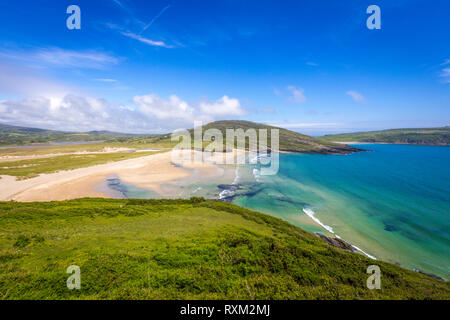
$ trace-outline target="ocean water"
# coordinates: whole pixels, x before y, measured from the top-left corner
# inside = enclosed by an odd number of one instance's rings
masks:
[[[344,156],[334,155],[280,154],[280,169],[277,175],[252,177],[256,166],[239,167],[239,176],[246,177],[240,181],[242,187],[232,199],[233,203],[279,217],[310,231],[338,236],[351,243],[370,257],[399,264],[410,269],[417,269],[440,276],[445,279],[450,279],[450,147],[371,144],[357,146],[373,152],[356,153]]]
[[[342,238],[369,257],[398,264],[410,269],[417,269],[440,276],[446,280],[450,278],[450,147],[370,144],[357,146],[370,152],[354,153],[346,156],[336,155],[280,154],[280,168],[278,174],[273,176],[260,176],[258,164],[219,167],[217,173],[206,176],[193,169],[191,176],[160,185],[158,192],[144,189],[124,183],[113,174],[98,188],[116,198],[185,198],[200,196],[210,199],[219,199],[275,216],[312,232],[317,232]]]

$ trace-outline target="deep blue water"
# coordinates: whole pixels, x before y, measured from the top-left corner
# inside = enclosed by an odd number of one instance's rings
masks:
[[[235,198],[234,203],[271,214],[315,232],[327,232],[323,227],[314,222],[302,209],[308,210],[325,225],[331,227],[334,233],[377,258],[438,275],[450,279],[450,147],[371,144],[357,146],[373,152],[364,152],[343,156],[292,154],[280,154],[280,169],[278,175],[262,177],[263,183],[249,187],[246,194]]]

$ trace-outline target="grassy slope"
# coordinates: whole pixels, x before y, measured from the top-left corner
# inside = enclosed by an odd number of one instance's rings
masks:
[[[328,135],[318,138],[323,141],[358,142],[381,142],[388,143],[409,144],[432,145],[450,145],[450,126],[446,126],[448,127],[417,129],[397,129],[377,131],[363,132],[352,133],[344,134]]]
[[[111,144],[125,146],[132,146],[137,147],[141,146],[165,148],[172,147],[177,143],[171,141],[170,134],[162,135],[151,135],[147,136],[116,133],[103,131],[84,133],[63,132],[57,131],[1,125],[0,123],[0,145],[19,145],[50,142],[83,141],[91,141],[104,140]],[[225,133],[227,128],[232,129],[268,129],[269,147],[270,145],[270,129],[279,129],[280,137],[280,151],[311,153],[344,154],[359,150],[348,146],[320,140],[315,138],[285,129],[247,121],[235,120],[229,120],[227,121],[218,121],[210,123],[204,126],[204,130],[212,128],[221,130],[225,141],[226,136]],[[209,143],[205,142],[205,146]]]
[[[51,173],[63,170],[71,170],[84,167],[88,167],[109,162],[118,161],[145,156],[157,153],[160,151],[148,151],[150,152],[128,153],[124,153],[120,152],[116,153],[70,155],[64,155],[47,158],[43,158],[15,161],[8,161],[0,162],[0,175],[8,175],[15,176],[19,179],[26,179],[38,176],[39,174],[46,173]]]
[[[240,120],[225,120],[223,121],[216,121],[203,126],[203,133],[209,129],[217,129],[222,132],[225,148],[226,142],[226,129],[243,129],[244,131],[250,129],[256,129],[257,133],[259,129],[267,129],[268,139],[268,147],[270,148],[271,144],[270,135],[271,129],[279,129],[279,147],[280,151],[307,153],[340,154],[345,154],[361,150],[344,145],[326,141],[322,141],[312,137],[288,130],[271,126],[253,122]],[[170,135],[161,136],[161,141],[170,141]],[[204,146],[209,144],[207,141]],[[248,140],[246,146],[248,149]],[[194,132],[192,128],[190,132]]]
[[[69,132],[22,127],[0,124],[0,146],[21,145],[37,144],[41,143],[58,142],[98,141],[102,140],[111,141],[123,141],[136,136],[136,135],[119,133],[104,131],[95,131],[83,133],[81,132]]]
[[[214,201],[190,200],[134,200],[81,199],[72,201],[41,203],[0,202],[0,297],[8,299],[219,299],[399,299],[450,298],[450,284],[384,262],[371,260],[361,255],[333,248],[311,234],[278,219],[229,204]],[[382,290],[368,290],[365,285],[368,275],[364,272],[370,264],[379,264],[382,274]],[[81,290],[67,290],[65,268],[74,264],[81,267]]]

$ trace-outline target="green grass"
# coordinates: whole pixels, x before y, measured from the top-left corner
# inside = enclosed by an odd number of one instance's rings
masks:
[[[65,132],[22,127],[8,126],[0,124],[0,145],[18,145],[51,142],[73,141],[92,141],[105,140],[104,145],[116,147],[145,148],[172,148],[178,143],[171,140],[171,134],[151,135],[137,135],[100,131],[84,133]],[[220,130],[223,134],[224,148],[226,150],[226,129],[242,129],[245,131],[249,129],[256,129],[259,135],[259,129],[268,129],[268,145],[270,148],[271,142],[271,129],[279,129],[279,151],[308,153],[343,154],[357,151],[359,150],[349,146],[321,140],[312,137],[288,130],[249,121],[235,120],[228,120],[226,121],[218,121],[206,124],[202,129],[205,131],[212,128]],[[94,146],[84,146],[85,149],[98,150],[101,144]],[[5,152],[22,154],[27,150],[16,151],[9,149]],[[58,147],[54,149],[77,149],[77,146],[66,147]],[[207,146],[209,142],[204,142],[203,147]],[[46,152],[53,147],[43,147],[47,148]],[[246,141],[246,149],[250,143]],[[37,149],[41,153],[43,149]]]
[[[70,132],[32,128],[6,125],[4,124],[0,124],[0,146],[21,145],[26,145],[39,144],[53,142],[72,142],[95,141],[114,141],[118,142],[125,141],[130,138],[137,137],[142,135],[127,134],[105,131],[77,132]],[[146,135],[149,137],[155,135]]]
[[[242,129],[245,131],[249,129],[255,129],[259,140],[259,129],[267,129],[267,145],[269,149],[271,146],[271,129],[279,129],[279,150],[288,152],[309,153],[338,154],[346,154],[360,150],[349,146],[321,140],[292,131],[281,128],[253,122],[240,120],[226,120],[222,121],[217,121],[207,124],[202,127],[203,133],[209,129],[216,129],[221,131],[223,138],[224,151],[227,149],[226,142],[226,129]],[[162,135],[156,139],[161,143],[170,143],[170,135]],[[249,139],[246,137],[246,149],[249,149]],[[190,130],[192,138],[193,138],[194,133],[193,129]],[[203,147],[207,146],[210,142],[204,142]],[[236,141],[233,147],[237,147]]]
[[[406,144],[435,145],[450,145],[450,126],[438,128],[407,129],[397,129],[377,131],[351,133],[345,134],[327,135],[319,138],[320,140],[325,141],[356,142],[372,142]]]
[[[39,203],[0,202],[0,298],[7,299],[450,299],[450,284],[384,262],[371,260],[361,255],[333,248],[311,234],[276,218],[217,201],[205,201],[201,199],[181,200],[136,200],[80,199],[71,201]],[[366,268],[373,263],[379,265],[382,273],[382,290],[370,290],[366,288]],[[67,290],[66,267],[77,264],[81,269],[81,290]]]
[[[43,158],[15,161],[8,161],[0,162],[0,175],[8,175],[15,176],[19,179],[25,179],[35,177],[43,173],[51,173],[63,170],[69,170],[117,161],[140,157],[161,152],[162,151],[150,151],[148,152],[126,153],[114,153],[92,154],[68,155],[56,156],[48,158]]]

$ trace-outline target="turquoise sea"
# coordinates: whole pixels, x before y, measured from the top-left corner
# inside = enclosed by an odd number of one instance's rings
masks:
[[[313,232],[332,233],[355,245],[367,254],[383,260],[399,264],[410,269],[417,269],[437,275],[448,280],[450,276],[450,147],[374,144],[356,146],[369,151],[345,155],[280,154],[280,170],[276,176],[263,176],[259,178],[260,183],[247,184],[237,197],[233,198],[233,203],[279,217]],[[244,175],[253,169],[242,167],[240,174]]]
[[[450,280],[450,147],[376,144],[356,145],[372,152],[362,152],[344,155],[280,154],[280,168],[278,174],[273,176],[260,176],[256,173],[259,165],[248,165],[224,168],[223,173],[215,178],[206,178],[194,172],[191,177],[161,185],[162,194],[124,184],[112,177],[107,181],[112,197],[146,198],[202,196],[209,199],[220,199],[281,218],[307,230],[340,237],[358,248],[368,256],[398,264],[410,269],[418,269]]]

